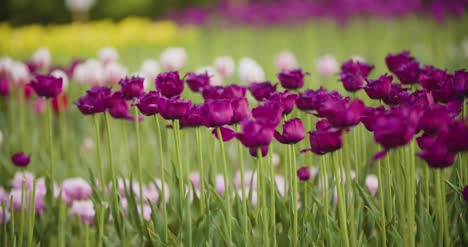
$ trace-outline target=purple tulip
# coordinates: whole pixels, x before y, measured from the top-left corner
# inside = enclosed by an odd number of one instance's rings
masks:
[[[223,142],[226,142],[232,140],[235,136],[236,138],[236,133],[233,129],[225,127],[220,127],[220,132],[222,139]],[[217,131],[217,129],[213,129],[212,131],[212,135],[218,139],[219,139]]]
[[[455,72],[453,80],[453,87],[456,94],[460,97],[468,97],[468,72],[463,69],[464,70],[459,70]]]
[[[434,104],[434,99],[431,94],[424,90],[419,90],[412,93],[405,92],[401,92],[397,97],[400,105],[403,106],[414,107],[420,109],[425,109],[433,106]]]
[[[186,78],[185,80],[189,87],[193,92],[199,92],[205,87],[210,85],[210,77],[208,73],[207,72],[199,74],[193,73],[194,72],[190,72],[186,74]]]
[[[136,105],[142,114],[146,115],[147,116],[151,116],[156,114],[159,113],[158,101],[161,96],[160,92],[154,91],[150,91],[150,92],[146,94],[141,97]]]
[[[406,88],[402,88],[401,84],[392,84],[391,87],[390,93],[386,96],[383,97],[383,100],[385,104],[390,105],[397,105],[400,103],[399,98],[401,94],[401,93],[405,93],[408,89]]]
[[[427,133],[422,133],[424,134],[417,138],[416,137],[416,141],[419,148],[423,150],[424,149],[428,149],[432,146],[434,145],[434,144],[437,140],[437,136],[432,135]]]
[[[463,190],[463,194],[462,192],[464,200],[468,202],[468,186],[465,186]]]
[[[230,124],[237,124],[250,117],[251,113],[248,102],[246,98],[237,98],[231,100],[231,104],[233,112],[233,116],[231,120]]]
[[[421,69],[421,70],[418,77],[418,81],[424,89],[431,91],[431,90],[440,89],[440,87],[450,76],[446,71],[436,68],[432,66],[426,66]]]
[[[433,168],[444,168],[448,167],[452,165],[455,159],[456,154],[449,151],[446,145],[441,141],[435,141],[429,146],[424,149],[419,153],[417,154],[420,158],[424,159],[429,166]]]
[[[161,73],[156,77],[155,81],[156,87],[160,92],[163,96],[170,98],[171,97],[180,95],[183,92],[184,88],[184,82],[180,79],[179,74],[177,71],[170,71],[172,72],[167,72]]]
[[[10,91],[9,86],[9,81],[5,78],[0,78],[0,96],[6,97],[8,96]]]
[[[96,86],[87,91],[85,96],[80,97],[75,103],[78,108],[82,114],[88,115],[93,114],[104,112],[107,108],[108,100],[111,94],[111,87],[102,87]]]
[[[295,118],[289,120],[284,123],[283,128],[283,134],[281,134],[277,131],[275,131],[275,135],[274,136],[276,140],[283,144],[294,144],[304,139],[305,135],[304,127],[300,119],[299,118]]]
[[[261,146],[260,149],[261,156],[264,157],[267,155],[269,150],[268,151],[268,146]],[[250,149],[249,147],[249,152],[251,156],[256,157],[258,157],[258,151],[257,149],[259,148],[252,147]]]
[[[325,116],[328,120],[331,126],[342,129],[353,126],[358,124],[360,120],[361,114],[363,111],[365,106],[363,102],[357,99],[356,99],[351,102],[350,103],[349,98],[346,98],[342,100],[329,99],[323,103],[318,111],[321,116]]]
[[[256,107],[252,110],[252,115],[255,120],[263,124],[268,125],[275,127],[281,122],[282,112],[283,114],[283,109],[279,103],[274,101],[268,101],[263,104]]]
[[[249,120],[245,120],[241,123],[242,131],[236,134],[236,138],[245,146],[251,148],[255,148],[263,146],[266,146],[270,144],[273,138],[274,134],[274,127],[267,125],[255,120],[247,119]]]
[[[448,103],[448,102],[456,100],[460,98],[457,94],[455,83],[453,77],[452,77],[441,83],[439,88],[434,89],[431,91],[431,95],[433,96],[436,101],[444,103]]]
[[[361,115],[360,120],[363,123],[367,130],[372,131],[373,131],[375,120],[378,115],[383,112],[385,112],[385,108],[384,106],[380,106],[376,108],[369,107],[365,107]]]
[[[317,130],[309,132],[309,139],[311,148],[301,151],[306,152],[310,151],[316,154],[321,155],[331,152],[335,151],[341,148],[343,144],[342,134],[342,130],[338,129],[331,128],[327,120],[322,120],[316,123]]]
[[[390,54],[386,57],[385,61],[390,71],[396,75],[402,84],[412,84],[418,82],[418,75],[420,71],[419,64],[417,60],[413,57],[412,57],[408,51],[405,51],[398,54]]]
[[[392,81],[393,81],[393,77],[386,74],[385,74],[381,76],[376,80],[368,80],[366,86],[364,86],[364,89],[367,95],[372,99],[381,99],[389,95],[391,91]]]
[[[345,89],[350,92],[355,92],[359,90],[364,86],[364,82],[369,74],[374,68],[374,66],[369,65],[365,63],[352,60],[348,60],[348,61],[344,63],[341,67],[341,71],[340,78],[342,82]]]
[[[416,126],[418,121],[418,117],[416,112],[411,109],[405,108],[394,108],[381,114],[376,118],[374,126],[374,137],[375,141],[381,145],[386,149],[394,148],[396,147],[405,145],[411,141],[416,132]]]
[[[299,93],[298,97],[297,97],[295,102],[297,107],[302,110],[305,111],[310,111],[317,110],[322,102],[329,98],[341,99],[342,97],[338,92],[334,91],[330,93],[321,87],[317,90],[316,91],[308,89],[303,92],[305,93]]]
[[[262,101],[268,99],[272,93],[276,92],[276,89],[278,84],[271,84],[271,82],[267,81],[265,82],[256,82],[252,83],[249,87],[249,90],[254,97],[257,101]]]
[[[341,73],[348,73],[356,75],[360,75],[365,78],[366,78],[374,68],[374,67],[375,66],[366,64],[366,63],[353,60],[348,60],[341,65]]]
[[[284,71],[280,72],[277,76],[283,88],[290,89],[297,89],[303,87],[304,83],[304,76],[309,74],[306,72],[304,72],[300,69],[296,69],[294,70]]]
[[[37,74],[34,80],[29,84],[34,90],[38,96],[43,97],[49,98],[53,98],[57,96],[61,93],[62,89],[62,78],[57,78],[53,76],[49,75],[43,75]]]
[[[311,176],[309,168],[310,167],[304,166],[298,169],[296,174],[299,179],[299,180],[303,181],[307,181],[309,180]]]
[[[160,110],[160,114],[164,119],[169,120],[181,119],[186,113],[192,104],[192,102],[188,100],[182,100],[177,96],[168,99],[168,98],[161,96],[158,102],[158,106]]]
[[[246,88],[239,86],[233,84],[225,87],[221,86],[210,86],[204,87],[201,91],[204,99],[206,100],[213,99],[211,100],[223,99],[227,99],[240,98],[245,97],[246,89]]]
[[[296,101],[297,95],[295,94],[290,94],[287,90],[283,92],[276,92],[271,94],[268,100],[278,102],[281,106],[283,110],[283,115],[286,115],[292,112],[294,107],[295,99]]]
[[[459,120],[453,122],[449,124],[448,128],[448,132],[444,133],[440,133],[443,135],[448,148],[451,152],[464,152],[468,151],[468,127],[464,121],[465,120]]]
[[[441,131],[445,132],[446,131],[451,120],[445,107],[439,105],[435,105],[434,107],[425,111],[424,112],[419,120],[418,129],[422,130],[429,134],[436,134]]]
[[[206,127],[217,127],[229,124],[231,121],[234,115],[232,107],[231,102],[230,100],[209,100],[204,104],[206,104],[207,122],[208,126]]]
[[[109,97],[108,102],[108,109],[107,109],[109,113],[113,118],[120,119],[126,119],[132,121],[134,120],[134,117],[129,114],[129,111],[127,102],[123,99],[123,95],[121,91],[118,91],[113,93],[111,97]]]
[[[135,76],[133,77],[127,78],[129,77],[122,78],[119,82],[120,87],[121,85],[121,91],[124,99],[127,100],[131,100],[135,98],[138,98],[144,94],[144,87],[143,82],[144,84],[144,78]]]
[[[13,155],[12,155],[11,159],[14,165],[18,167],[27,167],[30,162],[30,157],[26,154],[23,152],[19,152],[21,153],[17,153]]]
[[[191,106],[180,120],[180,123],[181,127],[197,127],[207,125],[207,118],[206,107],[205,103],[200,105],[193,105]]]

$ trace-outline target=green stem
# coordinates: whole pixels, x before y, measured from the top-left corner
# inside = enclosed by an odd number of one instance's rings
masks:
[[[245,184],[245,179],[244,162],[243,151],[241,142],[237,142],[237,146],[239,154],[239,160],[240,170],[241,182],[242,204],[242,217],[243,233],[246,239],[245,242],[245,246],[249,246],[250,244],[248,237],[249,236],[248,227],[249,229],[248,221],[247,202],[247,198]],[[237,131],[240,131],[240,127],[239,124],[237,127]]]
[[[108,151],[108,155],[110,171],[111,174],[110,174],[112,182],[112,185],[114,196],[116,196],[118,195],[117,184],[115,175],[113,157],[112,140],[110,124],[108,113],[104,113],[106,126],[107,133]]]
[[[163,201],[161,202],[163,214],[164,232],[164,243],[168,243],[168,235],[167,226],[168,224],[167,213],[165,197],[166,198],[165,192],[166,193],[165,189],[166,184],[165,177],[165,172],[163,158],[163,152],[162,145],[163,147],[161,129],[159,119],[156,115],[154,117],[156,122],[157,132],[158,137],[159,157],[159,163],[161,171],[161,197]]]
[[[329,228],[329,201],[328,188],[329,190],[328,181],[328,174],[327,167],[328,165],[326,161],[326,156],[321,156],[321,163],[322,161],[321,168],[321,177],[322,183],[323,201],[324,206],[325,224],[325,229],[330,229]],[[326,240],[325,245],[331,241],[331,237],[329,233],[330,232],[329,230],[325,230],[326,232]]]
[[[273,164],[273,158],[272,156],[273,152],[272,147],[270,144],[268,153],[269,155],[269,159],[270,175],[271,179],[270,188],[270,202],[271,212],[270,212],[272,232],[273,241],[273,246],[277,246],[276,239],[276,206],[275,208],[276,198],[275,194],[276,190],[276,183]]]
[[[382,164],[379,161],[377,165],[378,175],[378,184],[379,192],[378,190],[379,198],[379,206],[381,223],[382,233],[382,246],[386,246],[387,244],[386,224],[385,209],[384,195],[382,185],[383,178],[381,168]]]
[[[385,176],[385,194],[386,198],[385,202],[387,219],[389,220],[393,220],[393,206],[392,187],[392,175],[390,167],[390,162],[389,160],[390,152],[389,150],[384,159],[385,159],[384,168],[386,169],[384,170]],[[399,167],[396,168],[399,169]]]
[[[10,242],[12,243],[16,241],[15,223],[14,207],[10,207]],[[13,196],[10,196],[10,204],[8,205],[14,205]]]
[[[345,183],[347,193],[344,195],[346,199],[345,199],[348,206],[349,216],[349,234],[351,242],[350,241],[350,246],[354,247],[356,244],[355,223],[354,210],[354,206],[353,197],[350,195],[354,194],[353,192],[351,172],[350,165],[350,160],[344,160],[343,155],[349,153],[345,153],[349,150],[344,148],[346,147],[345,138],[346,134],[343,134],[343,143],[345,144],[341,150],[340,151],[340,164],[344,163],[345,169],[345,173],[344,177],[340,177]],[[341,172],[341,175],[343,175],[343,172]]]
[[[99,221],[98,238],[98,245],[96,245],[100,247],[103,246],[104,234],[104,216],[105,208],[103,204],[102,204],[100,205],[99,206]]]
[[[140,152],[141,147],[141,143],[139,117],[139,111],[137,107],[134,107],[135,122],[136,140],[136,156],[138,173],[139,187],[139,197],[140,209],[143,216],[144,208],[144,204],[143,185],[143,174],[142,170]],[[145,231],[140,231],[143,232]]]
[[[20,86],[18,90],[19,96],[19,105],[20,103],[19,112],[20,118],[21,138],[21,146],[24,148],[22,149],[27,149],[28,142],[26,140],[26,126],[25,113],[26,105],[25,107],[24,91],[24,87],[22,86]]]
[[[55,181],[55,162],[54,155],[53,136],[53,132],[52,113],[53,115],[52,104],[50,100],[49,103],[46,108],[47,109],[48,129],[48,139],[49,149],[50,161],[49,172],[52,181]],[[53,193],[47,193],[52,196],[53,196]]]
[[[227,163],[225,149],[221,131],[219,127],[216,128],[216,129],[220,147],[220,151],[222,156],[223,168],[224,184],[225,190],[224,194],[226,198],[225,200],[226,202],[226,206],[225,204],[226,211],[228,234],[228,242],[230,246],[232,243],[232,234],[231,213],[231,207],[230,192],[230,188],[228,180]]]
[[[200,178],[200,206],[202,214],[205,212],[205,207],[206,209],[205,202],[205,174],[202,147],[201,138],[200,127],[196,127],[195,131],[198,155],[199,170]]]
[[[173,130],[174,138],[176,149],[176,157],[179,173],[180,178],[179,179],[179,187],[180,205],[181,215],[183,215],[185,205],[184,186],[184,178],[185,174],[183,168],[181,158],[180,142],[179,129],[178,122],[175,120],[173,120]],[[186,242],[186,246],[192,246],[192,236],[191,221],[190,210],[187,210],[185,215],[186,219],[187,227]]]
[[[335,180],[337,189],[338,197],[338,202],[339,220],[341,229],[342,241],[342,246],[349,247],[349,241],[347,225],[346,218],[347,220],[345,205],[345,198],[343,192],[343,187],[341,182],[342,174],[340,174],[339,164],[338,163],[335,157],[336,153],[337,152],[335,152],[331,154],[334,172],[335,174]]]
[[[102,160],[101,151],[101,147],[100,132],[98,115],[96,114],[94,114],[94,121],[96,133],[96,141],[98,164],[98,170],[100,182],[101,192],[104,192],[105,190],[105,184]]]
[[[66,230],[65,219],[66,215],[65,214],[65,206],[63,201],[59,201],[59,222],[58,226],[59,232],[58,231],[59,241],[59,246],[65,246],[65,234]]]
[[[27,241],[27,245],[28,247],[32,247],[33,245],[33,239],[35,220],[35,216],[36,214],[35,209],[36,199],[35,201],[36,193],[36,180],[35,182],[34,180],[32,193],[30,197],[30,204],[29,202],[30,207],[28,219],[28,226]]]
[[[24,223],[25,205],[25,196],[26,190],[25,185],[25,181],[23,178],[22,185],[21,193],[20,210],[19,227],[18,246],[23,246],[24,227]]]
[[[2,220],[2,232],[3,246],[8,246],[8,242],[7,225],[6,220]],[[1,204],[2,210],[2,219],[6,219],[6,202],[2,202]]]
[[[406,157],[410,159],[406,166],[405,166],[408,170],[408,177],[406,180],[408,184],[407,192],[408,214],[408,235],[410,246],[413,247],[415,246],[415,204],[414,200],[415,196],[415,171],[414,150],[414,144],[412,141],[408,150]]]
[[[265,172],[263,165],[263,161],[261,149],[260,147],[257,148],[258,168],[258,177],[259,181],[258,181],[261,185],[261,189],[259,192],[258,196],[260,196],[261,202],[262,222],[263,234],[263,238],[264,246],[270,246],[269,242],[268,221],[268,212],[266,202],[266,191],[267,193],[265,182]]]
[[[424,166],[423,170],[424,174],[424,190],[425,204],[426,210],[430,211],[430,188],[431,174],[428,166]]]
[[[86,222],[85,227],[84,233],[85,237],[85,247],[89,247],[90,246],[89,241],[89,226]]]
[[[298,201],[297,181],[296,170],[297,172],[296,158],[295,149],[293,145],[290,145],[291,151],[291,160],[292,158],[291,167],[291,177],[290,177],[292,181],[292,196],[293,200],[292,202],[293,222],[293,246],[298,246],[298,209],[297,205]]]

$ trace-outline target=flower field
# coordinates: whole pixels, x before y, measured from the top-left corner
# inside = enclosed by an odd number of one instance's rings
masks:
[[[270,26],[226,25],[180,26],[168,21],[151,21],[141,18],[129,18],[119,22],[99,21],[77,24],[16,27],[0,23],[0,68],[0,246],[468,246],[468,108],[468,48],[468,19],[449,17],[442,24],[424,15],[395,19],[369,17],[353,18],[344,26],[329,20]]]

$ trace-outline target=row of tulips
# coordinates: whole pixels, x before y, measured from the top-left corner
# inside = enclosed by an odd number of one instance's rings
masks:
[[[57,165],[52,111],[48,109],[46,129],[49,162],[46,180],[33,181],[32,191],[24,172],[22,186],[15,182],[16,194],[9,199],[21,198],[19,207],[3,206],[3,218],[19,209],[19,231],[5,220],[2,227],[11,238],[3,237],[5,243],[18,241],[22,246],[25,214],[28,222],[27,245],[34,243],[35,210],[25,211],[25,198],[32,192],[29,202],[41,204],[32,199],[41,194],[45,203],[40,218],[58,210],[58,218],[50,217],[50,224],[57,224],[59,246],[65,245],[66,204],[71,205],[70,213],[81,217],[86,226],[85,237],[89,240],[89,223],[94,226],[98,246],[106,242],[107,222],[111,222],[121,243],[128,243],[126,216],[140,235],[137,241],[153,244],[173,244],[180,241],[187,246],[200,245],[199,238],[209,244],[238,245],[307,245],[316,242],[332,245],[358,246],[367,242],[385,246],[400,243],[410,246],[435,240],[438,245],[463,245],[467,239],[449,226],[455,225],[464,230],[468,225],[460,216],[466,213],[462,199],[467,194],[468,173],[463,153],[468,150],[468,127],[464,118],[466,114],[465,98],[468,94],[468,73],[461,69],[452,73],[430,66],[423,66],[407,52],[387,56],[385,63],[400,82],[393,82],[393,76],[385,74],[374,80],[368,78],[375,66],[353,60],[342,63],[339,78],[350,97],[323,88],[302,90],[307,74],[300,69],[282,70],[276,77],[285,91],[278,91],[278,85],[267,82],[254,82],[248,85],[211,86],[209,73],[187,73],[182,79],[177,71],[162,72],[155,76],[155,91],[145,92],[144,79],[138,76],[121,78],[118,88],[95,86],[74,102],[82,114],[93,116],[96,129],[97,163],[90,171],[90,182],[72,180],[72,196],[68,195],[66,179],[59,190],[54,188]],[[137,182],[119,179],[119,168],[114,156],[110,117],[131,121],[136,139],[135,167]],[[144,184],[145,176],[142,164],[141,121],[150,121],[154,120],[157,135],[160,178],[149,185]],[[63,78],[38,73],[29,85],[37,95],[51,102],[62,93]],[[209,128],[218,143],[221,159],[221,175],[213,177],[204,152],[205,128]],[[182,161],[182,152],[189,152],[180,143],[185,131],[194,134],[198,174],[189,177],[192,168]],[[233,183],[229,171],[234,164],[227,157],[226,142],[237,140],[240,183]],[[278,176],[273,157],[274,139],[285,146],[274,146],[284,152],[283,177]],[[370,132],[382,149],[368,161],[365,129]],[[308,167],[298,168],[297,158],[307,159],[316,158],[320,164],[318,175]],[[254,172],[246,172],[243,145],[255,159]],[[201,103],[182,98],[185,85],[204,99]],[[204,238],[197,235],[201,229],[215,230],[209,224],[222,224],[216,228],[221,237],[208,236]],[[366,183],[373,196],[379,186],[378,198],[369,197],[353,179],[360,181],[367,176]],[[357,97],[361,88],[372,99],[386,104],[374,107],[378,102],[366,104]],[[26,166],[30,158],[23,153],[11,157],[16,166]],[[299,144],[305,137],[308,128],[310,147],[298,152]],[[102,114],[107,139],[105,148],[100,146]],[[163,135],[174,146],[172,152],[163,152]],[[365,174],[367,162],[377,169],[377,177]],[[252,109],[246,96],[248,91],[259,102]],[[447,200],[446,184],[459,196]],[[428,219],[434,227],[434,234],[422,225]],[[335,195],[336,208],[330,207],[331,194]],[[46,193],[60,190],[64,201],[56,200],[58,193]],[[376,225],[376,230],[363,230],[366,224]],[[104,148],[107,152],[108,173],[105,169]],[[308,231],[319,233],[313,240],[308,235]],[[416,157],[420,157],[428,166],[420,166]],[[323,224],[324,229],[314,229],[314,223]],[[161,119],[171,121],[162,129]],[[442,169],[454,166],[450,175]],[[250,198],[255,207],[251,207],[244,198]],[[338,228],[339,237],[332,234],[333,228]],[[365,212],[361,205],[370,208],[371,212]],[[143,212],[143,222],[139,212]]]

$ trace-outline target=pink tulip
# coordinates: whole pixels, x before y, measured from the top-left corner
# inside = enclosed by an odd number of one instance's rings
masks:
[[[73,178],[65,179],[62,183],[62,198],[68,205],[72,205],[73,201],[80,200],[86,200],[90,197],[92,193],[92,189],[91,187],[84,179],[77,177],[78,178]]]
[[[254,60],[251,58],[245,57],[240,60],[238,68],[238,75],[241,82],[248,84],[250,84],[254,82],[261,82],[265,81],[265,74],[263,70],[259,64]]]
[[[37,179],[36,184],[36,194],[39,195],[46,195],[47,192],[46,181],[44,177],[40,177],[42,178]],[[57,183],[54,180],[53,184],[54,192],[54,197],[56,198],[58,197],[60,193],[60,189]]]
[[[33,173],[25,171],[26,172],[16,172],[13,178],[10,182],[11,185],[13,189],[17,189],[17,190],[21,191],[22,187],[23,179],[25,182],[25,188],[27,191],[31,191],[32,190],[35,177]]]
[[[13,83],[17,85],[25,85],[31,82],[31,76],[28,68],[24,63],[20,62],[13,62],[11,69],[10,76]]]
[[[104,66],[103,71],[103,75],[105,83],[108,83],[114,85],[118,83],[120,79],[121,79],[127,75],[127,69],[120,64],[116,62],[109,62]]]
[[[70,210],[70,215],[80,217],[82,223],[87,224],[93,224],[93,221],[95,214],[94,206],[92,201],[90,200],[74,200],[72,206]]]
[[[6,77],[10,76],[12,70],[13,64],[13,60],[9,57],[3,57],[1,58],[0,59],[0,77]]]
[[[151,219],[151,212],[152,214],[151,208],[150,206],[145,204],[143,207],[143,217],[146,221],[150,221]],[[141,207],[137,207],[138,212],[141,217]]]
[[[0,207],[2,203],[5,202],[5,203],[9,200],[7,192],[3,189],[5,188],[0,187]]]
[[[377,176],[371,174],[367,176],[365,182],[368,189],[372,196],[376,196],[375,195],[378,189],[379,185]]]
[[[235,64],[233,59],[229,56],[219,56],[221,57],[217,57],[214,61],[214,65],[215,69],[219,74],[221,77],[222,78],[228,78],[233,75],[235,68]]]
[[[282,70],[291,70],[296,69],[298,68],[298,64],[295,57],[291,52],[287,51],[283,51],[276,56],[274,60],[274,63],[277,69]]]
[[[330,55],[331,54],[327,54],[318,59],[318,60],[316,64],[317,69],[320,75],[325,76],[331,76],[337,74],[339,71],[339,65],[334,56]]]
[[[221,175],[216,175],[215,178],[215,188],[217,192],[221,195],[223,195],[225,191],[224,181],[224,177]]]
[[[195,188],[196,189],[200,189],[200,176],[199,172],[192,172],[189,176],[190,181],[192,182]]]

